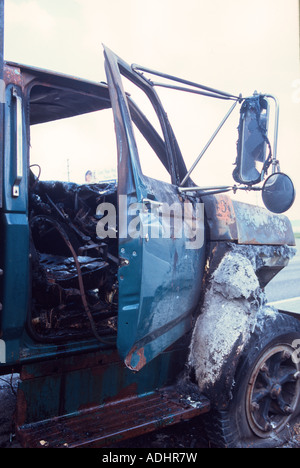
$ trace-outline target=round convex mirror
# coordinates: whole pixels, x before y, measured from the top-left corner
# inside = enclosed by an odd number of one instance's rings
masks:
[[[264,204],[268,210],[274,213],[278,214],[286,212],[293,204],[295,199],[295,191],[294,186],[292,181],[286,174],[282,173],[275,173],[268,177],[263,186],[262,191],[262,197]]]

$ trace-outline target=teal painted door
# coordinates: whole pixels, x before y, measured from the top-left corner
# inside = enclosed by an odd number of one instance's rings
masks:
[[[114,116],[118,149],[119,238],[119,255],[120,259],[119,284],[118,350],[130,369],[137,371],[190,330],[192,326],[192,315],[199,300],[205,258],[204,225],[202,205],[195,200],[181,198],[176,185],[176,156],[172,150],[171,138],[172,132],[159,101],[149,85],[144,82],[128,65],[105,47],[105,65]],[[170,175],[170,182],[164,182],[155,177],[147,177],[141,167],[142,150],[138,147],[136,139],[136,126],[140,130]],[[142,113],[138,111],[128,94],[124,89],[124,77],[145,92],[153,105],[162,128],[162,137],[157,133]]]

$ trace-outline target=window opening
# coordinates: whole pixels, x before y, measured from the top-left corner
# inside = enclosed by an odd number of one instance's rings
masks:
[[[31,335],[38,341],[59,343],[74,339],[83,339],[94,337],[101,342],[114,343],[117,329],[118,294],[118,250],[117,225],[114,238],[99,238],[97,231],[97,224],[104,214],[97,208],[105,201],[115,208],[117,221],[117,151],[112,112],[107,94],[101,98],[69,90],[40,85],[32,87],[30,98],[30,119],[31,125],[30,146],[29,223],[31,232],[32,306],[28,324]]]

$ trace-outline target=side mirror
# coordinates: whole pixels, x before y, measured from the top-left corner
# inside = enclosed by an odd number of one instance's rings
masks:
[[[269,103],[265,96],[256,94],[249,98],[245,99],[241,107],[239,127],[238,126],[239,136],[237,146],[237,152],[236,167],[233,173],[233,177],[236,182],[251,186],[261,182],[263,180],[265,163],[267,158],[267,145],[270,150],[270,144],[267,136],[269,116]],[[268,160],[271,156],[271,150],[268,158]]]
[[[281,173],[274,173],[266,179],[262,189],[262,197],[264,204],[268,210],[274,213],[278,214],[286,212],[293,204],[295,199],[295,191],[293,183],[289,177],[285,174]]]

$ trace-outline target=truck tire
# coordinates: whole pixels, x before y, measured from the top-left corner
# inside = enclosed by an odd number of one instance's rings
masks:
[[[267,317],[257,323],[255,330],[243,352],[237,368],[231,399],[227,408],[223,410],[214,409],[206,416],[205,420],[208,437],[213,446],[224,448],[266,448],[279,447],[286,443],[291,436],[289,425],[300,411],[300,322],[294,318],[283,313],[277,313],[275,319]]]

